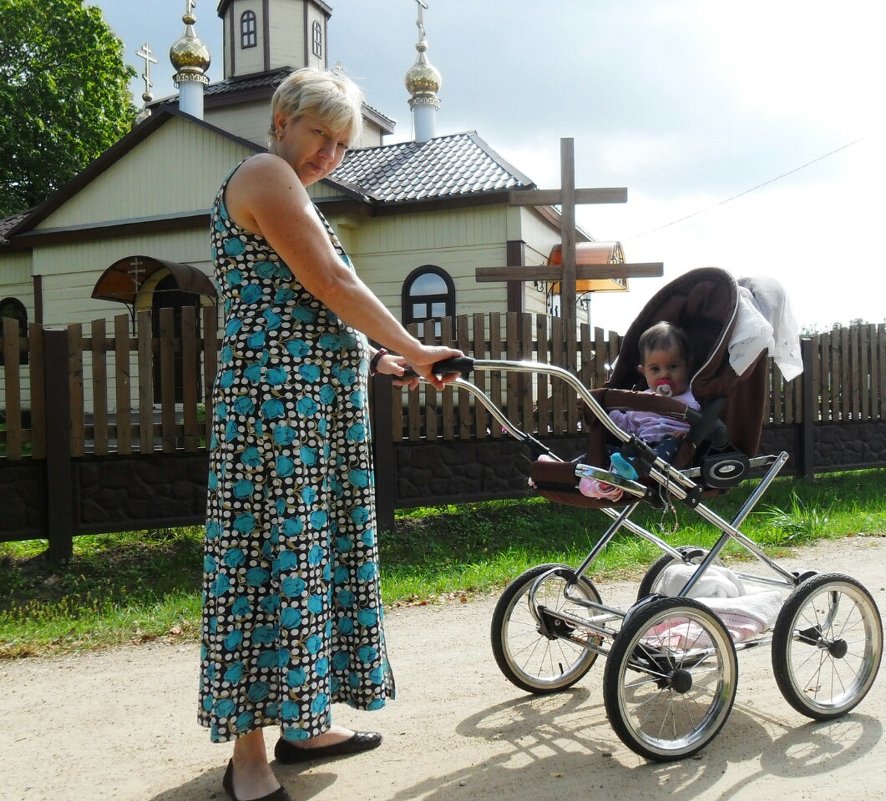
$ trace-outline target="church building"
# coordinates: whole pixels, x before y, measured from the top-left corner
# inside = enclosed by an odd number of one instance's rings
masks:
[[[179,95],[154,102],[146,90],[146,106],[133,130],[34,210],[0,221],[0,314],[18,319],[23,330],[29,322],[57,327],[130,312],[134,332],[138,310],[216,303],[208,234],[209,210],[223,177],[243,159],[266,148],[270,98],[286,74],[302,66],[326,67],[332,7],[322,0],[221,0],[216,8],[223,27],[224,79],[211,84],[205,74],[212,56],[196,34],[192,3],[183,17],[184,34],[169,50]],[[544,264],[561,238],[561,213],[552,206],[511,205],[511,191],[536,189],[532,180],[502,158],[476,132],[436,133],[441,76],[429,61],[420,4],[415,62],[405,75],[414,132],[412,141],[384,144],[394,129],[394,120],[365,103],[363,138],[332,176],[310,188],[310,194],[335,229],[362,278],[404,323],[420,323],[449,315],[512,311],[551,312],[550,284],[528,281],[476,282],[476,268]],[[604,263],[624,262],[618,243],[594,243],[579,229],[575,240],[601,253]],[[608,288],[625,289],[624,281]]]

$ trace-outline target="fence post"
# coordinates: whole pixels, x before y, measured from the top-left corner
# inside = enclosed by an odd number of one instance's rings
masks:
[[[70,424],[69,345],[67,329],[46,329],[44,333],[45,351],[45,388],[46,472],[48,555],[49,561],[58,562],[69,560],[73,553],[73,534],[75,526],[73,495],[72,457]]]
[[[802,416],[800,450],[802,455],[800,466],[803,478],[810,481],[814,480],[815,471],[814,456],[814,436],[815,406],[814,398],[815,394],[813,360],[814,353],[813,342],[812,338],[802,338],[801,343],[801,355],[803,366],[802,399]]]
[[[392,406],[392,382],[389,376],[377,375],[371,378],[371,397],[370,416],[372,432],[373,456],[376,491],[376,522],[378,531],[393,529],[396,498],[396,476],[393,443]]]

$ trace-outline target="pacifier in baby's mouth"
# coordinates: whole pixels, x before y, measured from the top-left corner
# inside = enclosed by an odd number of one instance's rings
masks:
[[[673,393],[673,388],[670,382],[665,381],[657,385],[655,389],[655,392],[662,395],[666,397],[670,397]]]

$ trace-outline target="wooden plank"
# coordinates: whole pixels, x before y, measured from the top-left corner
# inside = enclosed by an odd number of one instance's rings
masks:
[[[4,407],[6,415],[6,458],[18,460],[22,458],[22,424],[21,409],[20,342],[18,320],[8,317],[2,319],[2,329],[3,339]]]
[[[851,343],[850,331],[849,327],[843,327],[840,332],[840,368],[841,408],[841,420],[852,420],[853,402],[853,393]]]
[[[528,434],[538,430],[537,409],[533,396],[534,375],[530,372],[518,373],[520,402],[522,414],[519,424],[522,430]],[[533,315],[526,313],[521,313],[518,318],[519,344],[520,359],[524,361],[533,360]]]
[[[132,415],[129,319],[126,314],[114,316],[115,387],[116,409],[116,427],[117,453],[129,456],[132,452]]]
[[[486,314],[476,312],[473,316],[473,342],[471,352],[475,359],[484,359],[487,355],[487,345],[485,332]],[[474,405],[474,430],[476,438],[483,441],[487,436],[490,415],[483,403],[475,400]],[[477,370],[472,377],[473,382],[482,392],[486,390],[487,370]]]
[[[458,439],[467,440],[472,437],[472,428],[471,395],[465,390],[459,389],[457,393],[458,425]],[[456,320],[456,347],[467,355],[470,354],[470,340],[469,319],[467,315],[459,315]]]
[[[830,332],[823,332],[818,336],[821,366],[821,380],[819,384],[821,399],[821,409],[820,418],[822,422],[830,422],[833,418],[833,383],[831,341]]]
[[[861,402],[860,383],[862,379],[862,374],[860,368],[861,363],[859,329],[859,325],[850,325],[849,330],[850,354],[850,368],[851,404],[852,417],[853,421],[858,421],[861,416]]]
[[[593,346],[591,338],[591,329],[590,325],[586,323],[582,323],[580,327],[580,352],[578,364],[578,375],[581,382],[587,389],[593,387],[593,361],[592,356],[593,350]]]
[[[205,417],[205,438],[208,448],[212,433],[213,410],[212,395],[218,364],[218,351],[219,350],[217,308],[213,305],[202,307],[203,359],[203,398]]]
[[[454,393],[451,387],[446,387],[441,394],[441,412],[442,434],[443,439],[449,441],[455,439]],[[452,343],[454,338],[453,321],[451,317],[447,317],[440,320],[441,340],[441,344],[447,344]]]
[[[93,410],[93,446],[95,454],[101,456],[107,455],[109,450],[108,421],[107,349],[106,328],[106,319],[95,319],[91,324],[92,356]]]
[[[506,376],[507,398],[505,408],[505,414],[514,425],[521,426],[519,383],[519,375],[514,372],[507,372]],[[508,361],[519,361],[520,357],[517,313],[509,312],[506,316],[506,348]]]
[[[551,420],[552,434],[557,435],[562,434],[565,426],[563,381],[558,378],[551,378]],[[551,363],[557,366],[563,366],[564,354],[564,320],[559,317],[553,317],[551,321]]]
[[[501,337],[501,315],[497,311],[489,314],[489,359],[495,361],[503,361],[503,345]],[[489,397],[498,408],[502,409],[503,386],[502,375],[500,371],[490,372],[490,390]],[[490,423],[491,436],[495,439],[503,437],[500,427],[493,419]]]
[[[859,327],[860,372],[859,381],[859,387],[861,406],[860,411],[862,420],[871,420],[871,385],[870,381],[871,369],[871,360],[870,355],[871,343],[870,330],[871,326],[864,324]]]
[[[879,401],[878,416],[880,420],[886,419],[886,324],[878,324],[877,345],[878,353],[879,375],[877,392]]]
[[[558,266],[537,265],[539,266],[515,266],[481,267],[474,269],[475,280],[480,283],[489,282],[514,281],[560,281],[563,277],[563,270]],[[580,280],[589,279],[659,277],[663,276],[663,262],[650,262],[648,263],[628,263],[597,265],[576,265],[575,271],[576,279]]]
[[[75,457],[83,456],[85,452],[85,406],[84,399],[83,340],[82,327],[78,324],[68,325],[69,339],[70,414],[71,455]]]
[[[198,368],[196,311],[193,306],[183,306],[181,310],[182,393],[183,429],[182,433],[183,447],[186,452],[193,452],[197,450],[200,438],[197,418]]]
[[[594,388],[601,388],[605,383],[607,377],[605,365],[608,359],[609,353],[609,343],[606,338],[605,331],[597,326],[594,330],[594,356],[593,367],[594,375],[593,384]]]
[[[159,335],[158,339],[160,364],[161,441],[163,452],[174,452],[176,448],[176,382],[174,309],[168,307],[159,309]]]
[[[550,391],[550,378],[545,374],[538,374],[537,381],[538,432],[545,435],[550,429],[551,424],[550,417],[551,412]],[[535,321],[536,325],[537,361],[550,364],[548,328],[548,315],[538,314]]]
[[[574,389],[566,384],[564,388],[564,401],[566,405],[566,422],[567,430],[570,434],[578,432],[577,421],[577,405],[578,397]],[[577,368],[577,346],[576,327],[574,321],[566,324],[566,369],[575,375]]]
[[[517,206],[546,206],[563,204],[564,192],[560,189],[514,190],[509,193],[509,204]],[[627,203],[627,188],[613,187],[611,188],[574,188],[574,204],[602,204]]]
[[[425,435],[428,440],[436,439],[438,435],[438,414],[439,398],[438,391],[430,384],[426,382],[423,385],[424,395]],[[434,334],[434,326],[432,321],[425,321],[424,326],[424,335],[423,340],[426,345],[431,345],[436,344],[437,340]]]
[[[139,383],[138,404],[139,431],[140,453],[151,453],[154,449],[153,400],[153,342],[151,322],[151,313],[147,311],[138,312],[137,321],[138,343],[137,354]]]
[[[29,357],[31,392],[32,459],[46,459],[46,374],[45,351],[45,337],[43,327],[35,324],[29,324]]]

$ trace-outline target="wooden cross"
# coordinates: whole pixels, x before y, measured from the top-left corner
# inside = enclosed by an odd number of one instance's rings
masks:
[[[563,319],[570,323],[568,330],[575,331],[577,321],[576,302],[576,281],[602,278],[657,277],[663,275],[663,263],[576,265],[575,208],[576,203],[586,204],[621,203],[628,201],[626,188],[576,189],[574,175],[574,148],[572,139],[561,139],[561,189],[514,191],[509,195],[511,205],[533,206],[560,205],[562,237],[561,254],[561,266],[517,266],[476,268],[475,279],[479,282],[512,281],[559,281],[561,288],[561,314]]]

